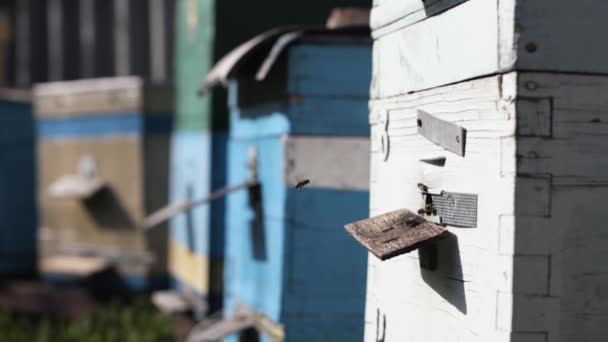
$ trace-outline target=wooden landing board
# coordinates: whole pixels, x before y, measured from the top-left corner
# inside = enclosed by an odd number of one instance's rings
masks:
[[[80,199],[80,200],[89,198],[101,190],[107,185],[105,181],[97,177],[85,177],[77,175],[65,175],[50,185],[48,191],[52,197],[62,199]]]
[[[56,256],[52,257],[46,257],[41,260],[40,269],[42,273],[57,274],[62,274],[79,277],[87,277],[108,267],[109,267],[109,263],[105,260],[101,258],[95,257],[69,256]]]
[[[406,209],[402,209],[346,225],[345,228],[353,237],[379,259],[384,260],[416,250],[426,243],[434,241],[447,235],[447,230],[440,226],[430,222]]]
[[[187,312],[190,308],[189,303],[185,300],[181,294],[175,291],[157,291],[152,294],[152,301],[155,306],[163,313],[169,315]]]
[[[212,325],[200,333],[196,334],[192,337],[192,341],[209,342],[218,341],[228,336],[239,332],[254,326],[254,317],[247,315],[238,315],[232,318],[222,320]]]

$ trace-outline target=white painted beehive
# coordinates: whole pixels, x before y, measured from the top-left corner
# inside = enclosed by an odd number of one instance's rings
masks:
[[[420,268],[418,252],[413,252],[382,261],[370,255],[368,272],[365,341],[527,341],[604,341],[608,333],[608,263],[608,236],[605,223],[608,217],[604,199],[608,194],[607,153],[608,100],[602,94],[608,90],[608,77],[524,72],[513,72],[371,102],[372,150],[370,217],[400,209],[418,210],[422,202],[417,183],[427,184],[430,193],[444,191],[478,195],[476,226],[464,228],[446,225],[452,236],[437,242],[437,269]],[[418,111],[463,127],[466,131],[463,157],[430,141],[419,133]],[[445,157],[445,165],[429,162]]]
[[[522,70],[558,72],[608,73],[608,49],[602,44],[608,25],[604,17],[608,10],[608,2],[599,0],[534,0],[376,0],[371,17],[374,40],[374,75],[371,94],[374,99],[417,91],[491,74]]]

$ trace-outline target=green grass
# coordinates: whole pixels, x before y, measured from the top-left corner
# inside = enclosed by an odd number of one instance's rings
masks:
[[[138,300],[134,304],[127,306],[114,303],[106,305],[78,320],[71,322],[60,321],[50,318],[36,319],[5,313],[0,313],[0,341],[5,342],[157,342],[174,341],[173,329],[171,321],[156,310],[148,301]]]

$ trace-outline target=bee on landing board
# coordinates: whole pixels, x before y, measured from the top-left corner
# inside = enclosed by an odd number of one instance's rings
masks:
[[[304,187],[310,183],[310,180],[308,179],[303,179],[305,180],[301,180],[296,183],[295,188],[301,191]]]

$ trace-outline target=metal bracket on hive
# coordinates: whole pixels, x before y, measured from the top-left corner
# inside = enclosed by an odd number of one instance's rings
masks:
[[[464,157],[465,153],[466,137],[466,129],[449,121],[442,120],[435,116],[421,110],[418,110],[417,121],[418,133],[435,144],[440,146],[445,149],[458,155]]]
[[[446,237],[449,233],[445,228],[435,223],[428,221],[424,218],[406,209],[402,209],[345,225],[345,230],[370,252],[381,260],[385,260],[422,248],[428,251],[427,247],[433,249],[434,242]],[[429,255],[430,258],[421,259],[421,266],[430,269],[435,269],[436,265],[436,247],[433,253],[422,253]]]
[[[224,197],[234,192],[246,189],[250,191],[254,190],[260,186],[257,176],[257,152],[255,153],[250,153],[250,157],[247,163],[250,172],[249,179],[236,185],[222,188],[210,193],[207,197],[195,200],[186,200],[176,203],[170,204],[154,212],[145,218],[140,226],[140,228],[145,230],[153,228],[182,213],[195,207],[206,204]]]
[[[428,220],[439,224],[465,228],[472,228],[477,227],[477,217],[478,195],[462,193],[442,191],[438,193],[433,193],[425,184],[418,184],[418,188],[422,195],[422,200],[421,209],[418,210],[418,214],[422,215]]]

